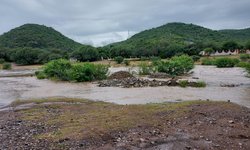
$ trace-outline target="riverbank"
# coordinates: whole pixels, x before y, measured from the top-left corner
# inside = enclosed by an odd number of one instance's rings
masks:
[[[232,103],[224,102],[192,101],[177,103],[145,104],[147,105],[119,105],[103,102],[95,102],[86,100],[74,99],[56,99],[50,99],[23,101],[12,104],[13,107],[10,111],[0,112],[0,143],[1,141],[0,149],[70,149],[106,149],[110,150],[115,149],[196,149],[250,149],[250,132],[249,128],[250,124],[250,109]],[[30,109],[14,110],[16,106],[33,103]]]

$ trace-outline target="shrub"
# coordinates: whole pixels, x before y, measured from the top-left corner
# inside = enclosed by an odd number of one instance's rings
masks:
[[[249,66],[250,66],[250,62],[240,62],[235,66],[239,67],[246,68]]]
[[[187,86],[199,88],[204,87],[206,87],[206,83],[203,81],[194,82],[190,82],[187,80],[180,80],[178,83],[180,87],[187,87]]]
[[[124,64],[127,66],[131,65],[130,64],[130,61],[128,60],[124,60]]]
[[[83,63],[80,63],[72,65],[72,67],[69,72],[69,77],[71,81],[81,82],[97,80],[101,80],[106,78],[107,77],[106,75],[108,71],[108,67],[103,65],[97,64]]]
[[[239,61],[238,59],[226,58],[219,58],[215,60],[215,63],[218,68],[233,67],[240,62]]]
[[[156,66],[160,63],[161,59],[160,57],[150,57],[150,60],[154,66]]]
[[[249,66],[245,66],[247,67],[245,68],[250,75],[250,65],[247,65]]]
[[[36,71],[35,74],[38,79],[45,79],[46,78],[46,74],[42,71]]]
[[[162,59],[159,57],[152,56],[151,58],[150,56],[150,61],[154,62],[155,61],[160,61]]]
[[[6,61],[4,59],[0,58],[0,64],[2,64]]]
[[[246,69],[249,74],[250,74],[250,62],[241,62],[237,64],[237,67],[241,67]]]
[[[242,61],[248,61],[246,60],[250,59],[250,54],[242,54],[241,53],[240,58]]]
[[[11,70],[12,68],[11,63],[3,63],[2,68],[2,69],[7,70]]]
[[[67,60],[61,59],[57,59],[59,60],[55,60],[51,61],[45,65],[44,70],[44,72],[48,78],[53,78],[67,81],[68,79],[69,81],[68,74],[68,70],[72,67],[70,62]]]
[[[139,74],[142,75],[148,75],[153,72],[154,72],[154,67],[153,66],[146,63],[140,63],[139,66]]]
[[[116,64],[121,64],[123,62],[124,58],[122,56],[118,56],[113,59],[118,63]]]
[[[189,82],[187,81],[189,80],[180,80],[179,82],[179,86],[182,87],[187,87]]]
[[[200,81],[196,82],[196,83],[194,87],[206,87],[206,83],[203,81]]]
[[[215,65],[215,60],[213,59],[206,58],[202,59],[201,65]]]
[[[52,78],[65,81],[71,81],[82,82],[96,80],[101,80],[106,78],[107,77],[106,75],[108,71],[108,67],[103,65],[97,64],[85,63],[81,63],[71,64],[68,60],[58,59],[60,60],[55,60],[50,62],[45,65],[44,70],[40,72],[36,72],[36,74],[37,78],[41,79],[46,78]]]
[[[165,62],[162,61],[157,67],[159,72],[164,72],[168,74],[173,76],[177,76],[182,75],[190,71],[194,67],[194,63],[191,57],[190,57],[186,55],[182,55],[180,56],[176,56],[171,58],[169,61]]]
[[[146,61],[150,59],[147,57],[142,56],[140,59],[140,61]]]
[[[194,56],[191,56],[194,62],[199,61],[200,60],[200,56],[196,55],[192,55]]]

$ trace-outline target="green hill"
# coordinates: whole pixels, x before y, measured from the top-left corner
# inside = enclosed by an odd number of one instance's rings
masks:
[[[174,55],[178,53],[186,53],[191,55],[199,53],[203,48],[208,47],[213,47],[214,49],[218,49],[222,47],[223,43],[230,41],[235,41],[242,45],[243,45],[250,40],[250,29],[234,30],[224,30],[218,31],[209,29],[196,25],[192,24],[178,23],[168,23],[168,24],[155,28],[148,30],[143,31],[122,42],[114,43],[104,47],[112,55],[110,56],[121,55],[128,57],[125,55],[135,56],[137,57],[141,55],[144,56],[155,56],[155,55],[164,57],[168,57]]]
[[[250,28],[246,28],[248,29],[241,29],[235,30],[237,29],[220,30],[219,32],[229,37],[231,38],[229,39],[236,41],[240,43],[242,43],[246,42],[250,40]]]
[[[45,49],[55,49],[67,51],[72,51],[80,47],[82,45],[70,39],[63,35],[59,32],[50,27],[47,27],[43,25],[31,24],[26,24],[11,30],[8,32],[0,36],[0,47],[9,48],[22,48],[27,47]]]

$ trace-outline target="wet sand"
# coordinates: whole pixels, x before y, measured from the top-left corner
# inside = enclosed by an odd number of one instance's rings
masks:
[[[191,76],[186,78],[197,77],[207,83],[207,88],[194,88],[166,87],[157,87],[135,88],[131,88],[101,87],[97,87],[97,85],[92,83],[79,83],[57,82],[46,80],[38,80],[34,77],[10,77],[0,78],[0,107],[8,104],[17,99],[32,99],[36,98],[59,97],[85,98],[92,100],[98,100],[120,104],[140,104],[170,101],[200,100],[198,99],[204,100],[208,99],[213,100],[231,101],[245,106],[250,107],[250,78],[245,77],[246,73],[242,68],[216,68],[212,66],[196,66]],[[240,85],[237,87],[221,87],[220,84],[235,84]],[[127,69],[125,68],[116,68],[111,70],[111,72]]]

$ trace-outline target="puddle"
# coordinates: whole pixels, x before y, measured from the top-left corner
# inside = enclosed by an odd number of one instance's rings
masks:
[[[30,99],[35,98],[58,97],[84,98],[92,100],[99,100],[108,102],[112,102],[120,104],[143,104],[153,102],[178,101],[206,99],[227,101],[228,100],[245,106],[250,107],[250,78],[245,77],[246,73],[242,68],[216,68],[212,66],[196,66],[192,75],[192,76],[186,78],[197,77],[207,83],[207,88],[194,88],[166,87],[168,86],[160,87],[130,88],[104,87],[99,87],[95,84],[89,83],[79,83],[57,82],[46,80],[38,80],[34,77],[8,77],[0,78],[0,107],[4,106],[17,99]],[[220,87],[221,84],[238,84],[241,86],[235,87]],[[128,70],[124,67],[119,68],[111,68],[110,73],[121,70]]]

